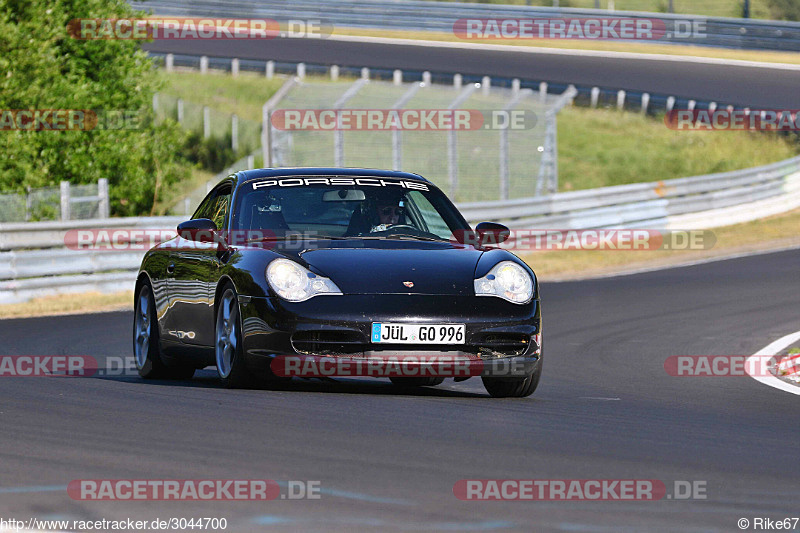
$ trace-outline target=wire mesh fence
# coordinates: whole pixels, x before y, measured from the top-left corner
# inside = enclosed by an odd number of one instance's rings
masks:
[[[154,99],[154,109],[157,120],[171,119],[177,121],[187,130],[199,133],[206,137],[211,137],[219,139],[227,139],[232,149],[239,154],[249,153],[256,149],[260,144],[261,123],[256,120],[240,117],[170,94],[158,93]]]
[[[508,88],[482,87],[478,84],[454,85],[343,80],[336,82],[305,82],[298,85],[280,102],[272,115],[272,166],[338,166],[395,169],[421,174],[449,193],[455,201],[466,202],[528,197],[536,194],[542,160],[546,145],[547,124],[543,117],[556,96],[541,96],[538,92]],[[403,121],[409,112],[416,118],[428,113],[436,120],[443,116],[452,118],[457,111],[470,120],[458,128],[454,122],[438,127],[413,127],[391,122],[393,116]],[[288,116],[293,113],[300,123],[310,116],[309,111],[322,118],[326,112],[341,122],[332,127],[318,126],[290,128]],[[366,117],[360,124],[355,124],[357,116],[367,117],[369,113],[377,113],[381,123],[368,126]],[[537,189],[549,192],[549,183]]]
[[[109,209],[108,187],[107,180],[101,179],[98,183],[77,185],[72,185],[63,181],[60,187],[30,188],[23,194],[0,194],[0,223],[9,222],[43,221],[52,220],[79,220],[99,218],[107,218]]]
[[[429,73],[423,73],[423,80],[403,78],[404,73],[396,71],[393,81],[368,78],[368,71],[359,78],[342,76],[294,78],[284,86],[285,92],[278,100],[265,106],[268,110],[265,121],[258,125],[248,123],[250,139],[258,137],[258,143],[248,141],[247,148],[258,147],[174,205],[169,212],[176,215],[190,215],[211,187],[230,172],[259,167],[356,167],[403,170],[423,175],[445,191],[457,202],[475,202],[523,198],[555,192],[557,188],[556,112],[578,94],[572,86],[562,95],[548,94],[546,85],[536,90],[521,88],[516,80],[510,87],[492,86],[489,81],[462,83],[461,77],[435,77],[433,84]],[[164,116],[177,113],[177,99],[161,98],[158,104]],[[304,117],[291,124],[290,116],[313,117],[312,124],[306,124]],[[186,117],[188,107],[185,101],[182,105],[182,122],[189,127]],[[408,114],[417,116],[417,123],[409,125],[403,122]],[[466,123],[455,124],[455,113],[467,116]],[[319,122],[326,114],[334,116],[334,124]],[[364,117],[377,114],[381,118],[372,124]],[[443,116],[451,118],[449,123],[436,122]],[[426,122],[422,117],[433,114],[434,118]]]

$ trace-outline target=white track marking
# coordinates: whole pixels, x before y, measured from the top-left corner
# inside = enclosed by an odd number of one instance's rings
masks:
[[[777,355],[781,351],[799,340],[800,340],[800,331],[785,336],[771,343],[757,352],[749,358],[745,364],[745,372],[749,368],[751,359],[758,357]],[[781,380],[774,376],[759,376],[748,373],[753,379],[771,387],[798,395],[800,395],[800,387],[792,385]],[[758,364],[754,364],[751,368],[758,368]]]

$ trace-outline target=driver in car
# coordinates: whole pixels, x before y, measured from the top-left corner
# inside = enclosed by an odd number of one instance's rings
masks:
[[[401,218],[404,214],[404,201],[401,199],[393,202],[383,198],[376,205],[376,212],[379,223],[372,226],[370,232],[375,232],[384,231],[395,225],[399,224]]]

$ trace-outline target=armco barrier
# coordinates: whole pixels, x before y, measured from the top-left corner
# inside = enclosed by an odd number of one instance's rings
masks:
[[[471,224],[486,220],[499,221],[515,228],[568,229],[595,228],[648,228],[697,229],[749,221],[800,207],[800,156],[784,161],[751,169],[701,176],[561,193],[525,199],[459,205],[459,209]],[[174,229],[184,217],[150,217],[76,221],[70,223],[56,222],[0,224],[0,303],[10,303],[50,294],[98,291],[104,292],[131,289],[144,251],[108,251],[86,252],[69,249],[64,246],[65,235],[70,229],[125,228]]]
[[[550,8],[509,5],[405,0],[401,2],[390,0],[245,0],[233,3],[216,0],[147,0],[133,4],[135,8],[152,10],[157,15],[226,17],[235,18],[269,18],[281,20],[320,20],[335,27],[361,27],[394,30],[453,32],[453,23],[460,19],[539,18],[595,18],[612,16],[663,20],[669,34],[658,42],[731,48],[800,51],[800,23],[749,19],[693,16],[646,12],[633,12],[570,8]],[[702,22],[704,30],[699,36],[682,36],[680,29],[692,26],[693,22]]]

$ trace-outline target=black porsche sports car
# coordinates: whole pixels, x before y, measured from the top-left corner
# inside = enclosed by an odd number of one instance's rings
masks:
[[[507,238],[510,230],[500,224],[480,223],[474,231],[439,188],[417,174],[392,171],[336,168],[294,168],[241,171],[221,181],[203,200],[191,219],[178,226],[178,236],[147,251],[136,281],[133,347],[139,374],[144,378],[190,378],[198,368],[214,365],[225,387],[245,387],[257,380],[288,380],[271,364],[285,356],[322,357],[363,361],[395,355],[406,368],[435,355],[480,364],[480,375],[488,392],[494,397],[524,397],[535,391],[542,371],[541,315],[538,285],[534,272],[511,252],[493,245]],[[444,375],[413,377],[394,375],[391,381],[404,386],[430,386],[442,383]]]

